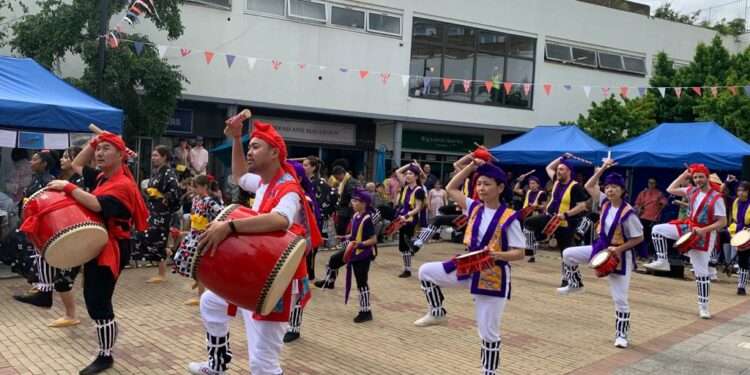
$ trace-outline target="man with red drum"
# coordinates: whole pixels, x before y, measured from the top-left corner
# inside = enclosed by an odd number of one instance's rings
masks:
[[[243,117],[234,117],[226,121],[228,134],[233,138],[232,155],[232,175],[242,189],[256,194],[252,209],[258,212],[257,216],[231,221],[219,221],[211,223],[199,242],[199,251],[204,251],[209,258],[220,243],[229,235],[235,233],[245,234],[264,233],[289,230],[299,235],[309,237],[308,248],[320,245],[320,236],[313,213],[295,176],[294,168],[286,161],[287,153],[285,142],[271,124],[255,121],[245,160],[241,141]],[[245,324],[248,346],[250,369],[254,375],[277,375],[283,373],[279,363],[279,359],[287,324],[293,305],[299,298],[303,298],[303,306],[309,299],[309,288],[306,275],[306,266],[303,260],[298,267],[295,277],[274,311],[266,316],[240,308]],[[236,308],[208,289],[201,297],[200,306],[201,316],[206,330],[208,361],[188,364],[190,373],[205,375],[224,374],[232,357],[229,341],[229,321],[236,312]]]
[[[489,375],[497,374],[500,360],[501,340],[499,329],[506,302],[511,296],[510,267],[509,262],[523,259],[525,242],[521,227],[517,219],[517,213],[500,201],[500,196],[507,182],[505,174],[498,166],[476,159],[460,171],[447,185],[449,196],[463,209],[468,209],[469,218],[464,237],[464,243],[470,252],[488,249],[494,261],[491,267],[469,275],[457,276],[457,265],[455,260],[444,262],[429,262],[420,267],[419,276],[429,307],[428,313],[413,324],[422,327],[446,323],[446,311],[443,307],[444,298],[441,287],[468,287],[474,298],[477,325],[482,342],[481,349],[482,374]],[[459,190],[464,180],[470,177],[475,171],[477,176],[476,184],[478,199],[472,199],[466,196]]]
[[[654,226],[652,232],[652,240],[657,256],[657,260],[646,265],[647,269],[662,271],[670,271],[670,266],[667,257],[667,239],[675,240],[684,234],[692,231],[699,239],[685,255],[690,256],[690,262],[694,269],[698,292],[699,316],[704,319],[710,319],[709,305],[710,283],[710,273],[709,268],[710,252],[716,245],[718,234],[718,230],[726,226],[727,222],[725,204],[719,192],[712,188],[709,183],[710,170],[704,164],[693,164],[674,180],[667,189],[668,193],[676,196],[687,197],[689,202],[689,211],[688,218]],[[687,182],[691,177],[695,186],[680,189],[680,185]]]
[[[737,188],[737,197],[732,204],[731,217],[731,223],[728,228],[730,233],[733,237],[741,231],[750,229],[750,201],[748,196],[750,195],[750,182],[746,181],[742,181]],[[750,250],[740,250],[735,248],[733,252],[736,251],[737,257],[737,262],[739,267],[738,276],[737,295],[746,295],[746,285],[748,280],[750,265]]]
[[[109,239],[99,256],[83,265],[84,278],[83,285],[84,298],[89,315],[95,323],[99,346],[97,358],[87,367],[80,371],[80,375],[97,374],[113,366],[112,349],[118,336],[118,329],[113,309],[112,298],[116,283],[120,272],[129,261],[130,231],[133,224],[139,232],[147,228],[147,212],[144,201],[126,164],[128,150],[121,137],[107,132],[101,132],[74,158],[73,165],[74,172],[86,176],[89,162],[93,158],[101,172],[96,179],[96,186],[91,193],[68,181],[62,180],[55,180],[49,183],[48,188],[63,191],[82,205],[92,211],[100,214],[108,230]]]
[[[635,260],[634,248],[643,241],[643,228],[632,206],[623,200],[625,189],[625,182],[623,177],[616,173],[611,173],[604,179],[604,193],[600,191],[599,180],[605,171],[615,163],[612,159],[606,159],[602,167],[598,169],[585,185],[586,190],[594,198],[594,204],[600,208],[599,231],[599,236],[596,242],[590,246],[569,247],[563,251],[563,261],[568,282],[567,286],[556,289],[562,295],[582,291],[581,282],[581,276],[578,266],[588,262],[601,252],[608,252],[619,260],[619,264],[613,272],[608,274],[607,277],[615,307],[616,329],[614,346],[625,349],[628,345],[630,322],[630,313],[628,301],[629,284],[632,272],[636,265]]]

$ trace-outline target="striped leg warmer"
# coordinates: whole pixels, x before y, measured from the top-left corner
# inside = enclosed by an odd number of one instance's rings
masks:
[[[112,349],[117,339],[118,329],[116,321],[113,319],[96,319],[94,321],[96,329],[98,341],[99,349],[98,355],[101,356],[108,357],[112,355]]]
[[[232,361],[232,352],[229,343],[229,333],[225,336],[213,336],[207,333],[207,337],[208,365],[213,371],[219,372],[223,372],[227,370],[227,365]]]
[[[481,355],[482,368],[481,375],[494,375],[499,374],[498,369],[500,360],[501,344],[502,341],[500,340],[493,342],[486,341],[482,340]]]
[[[432,316],[439,317],[445,316],[446,311],[443,307],[444,296],[439,286],[429,281],[421,280],[421,287],[425,295],[430,308],[430,313]]]

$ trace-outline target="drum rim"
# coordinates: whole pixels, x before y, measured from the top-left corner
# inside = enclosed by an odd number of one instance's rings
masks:
[[[687,232],[680,236],[675,242],[674,246],[677,247],[686,243],[691,239],[694,234],[693,232]]]
[[[222,221],[226,220],[229,215],[234,211],[239,208],[243,206],[242,205],[234,203],[227,206],[220,212],[214,220],[215,221]]]
[[[612,255],[607,251],[600,251],[591,258],[590,264],[592,268],[596,268],[606,263],[610,256]],[[598,264],[595,263],[595,259],[603,258],[603,261],[602,261]]]
[[[26,207],[27,204],[34,199],[35,199],[40,195],[43,193],[48,191],[49,190],[46,186],[42,188],[31,194],[27,199],[25,203],[23,203],[22,208],[22,209]]]
[[[65,235],[69,234],[71,232],[86,228],[98,229],[104,231],[105,235],[107,232],[106,227],[100,223],[92,221],[86,221],[81,223],[75,224],[64,228],[60,230],[48,239],[45,243],[40,250],[40,254],[45,254],[48,248],[61,239]]]
[[[273,311],[264,311],[267,299],[271,289],[276,280],[281,269],[286,263],[287,260],[291,255],[294,249],[298,247],[300,243],[305,241],[305,239],[299,236],[295,236],[295,237],[286,248],[281,255],[266,279],[262,289],[261,290],[256,305],[256,311],[260,311],[262,315],[267,315]],[[269,307],[273,308],[277,304],[274,301]]]
[[[478,250],[469,252],[462,254],[456,256],[456,259],[465,259],[475,255],[480,254],[486,252],[488,253],[489,251],[485,249],[483,250]]]
[[[198,281],[197,274],[197,269],[200,263],[200,259],[202,256],[201,252],[196,248],[195,253],[194,251],[193,256],[189,257],[187,266],[189,274],[185,276],[197,281]],[[217,216],[213,221],[223,221],[234,211],[240,207],[242,207],[242,205],[234,203],[226,206]]]
[[[733,246],[737,247],[742,246],[746,244],[750,241],[750,230],[746,230],[742,229],[744,230],[739,231],[731,238],[730,243]],[[734,242],[735,238],[739,238],[740,235],[747,237],[741,244],[735,244],[731,242]]]

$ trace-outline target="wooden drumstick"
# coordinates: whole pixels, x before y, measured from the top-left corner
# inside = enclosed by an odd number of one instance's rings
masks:
[[[500,161],[495,157],[489,151],[485,146],[479,144],[475,142],[473,143],[477,148],[481,148],[487,151],[488,151],[489,156],[491,157],[493,161],[498,162]]]
[[[238,123],[241,128],[242,122],[250,118],[253,115],[249,109],[244,109],[228,119],[224,130],[224,134],[231,137],[230,131],[230,127]]]
[[[92,122],[88,127],[91,132],[98,136],[99,135],[106,132],[94,124]],[[128,149],[127,146],[125,151],[129,158],[137,158],[138,154],[134,151],[129,148]]]
[[[569,158],[580,161],[581,162],[589,165],[593,165],[594,163],[592,162],[577,156],[573,155],[574,154],[569,154]]]

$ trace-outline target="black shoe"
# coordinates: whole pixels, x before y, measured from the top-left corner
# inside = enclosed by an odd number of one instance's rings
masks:
[[[536,257],[532,256],[528,259],[528,263],[535,263],[535,258]]]
[[[300,338],[300,333],[296,332],[288,332],[284,335],[283,342],[286,343],[292,342]]]
[[[397,276],[400,278],[407,278],[411,277],[411,271],[407,270],[405,270],[399,275]]]
[[[80,371],[78,375],[91,375],[100,373],[112,367],[114,362],[113,357],[111,356],[102,356],[100,355],[88,366]]]
[[[421,246],[412,245],[411,248],[411,252],[412,256],[419,252],[421,248]]]
[[[53,303],[52,292],[34,292],[21,295],[14,295],[13,298],[18,301],[40,307],[45,308],[51,308]]]
[[[326,282],[325,280],[314,281],[314,285],[319,288],[330,289],[334,289],[334,287],[333,283]]]
[[[737,295],[746,295],[746,291],[745,288],[738,288],[737,291]]]
[[[371,310],[366,312],[359,312],[359,314],[353,319],[354,323],[361,323],[373,320],[372,314]]]
[[[560,287],[564,287],[568,286],[568,281],[566,280],[562,280],[561,283]]]

